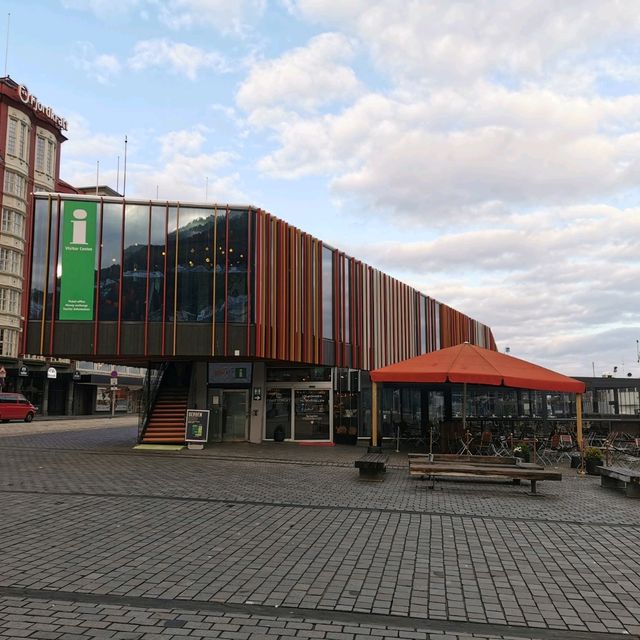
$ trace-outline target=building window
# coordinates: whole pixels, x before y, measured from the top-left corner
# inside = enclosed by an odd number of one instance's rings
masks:
[[[16,314],[18,313],[20,302],[20,295],[18,291],[12,289],[0,288],[0,312]]]
[[[27,157],[28,125],[24,122],[20,121],[15,118],[9,118],[9,121],[7,135],[7,153],[26,161]]]
[[[55,146],[53,142],[49,140],[47,143],[47,153],[46,166],[47,164],[46,171],[47,175],[53,177],[54,173],[55,155]]]
[[[15,251],[4,248],[0,248],[0,273],[2,271],[17,275],[22,275],[22,255]]]
[[[37,136],[36,143],[36,170],[40,172],[44,172],[45,162],[45,148],[46,142],[45,138],[41,136]]]
[[[29,132],[27,124],[24,122],[20,122],[20,131],[19,148],[19,152],[20,158],[27,161],[28,139]]]
[[[16,152],[17,131],[18,121],[14,118],[9,118],[9,123],[7,135],[7,154],[15,156]]]
[[[25,178],[21,175],[9,170],[5,170],[5,180],[4,189],[5,193],[15,196],[22,199],[25,199],[26,182]]]
[[[0,356],[16,357],[17,353],[17,333],[15,330],[5,329],[0,329]]]
[[[17,236],[22,239],[24,238],[24,216],[19,212],[10,209],[4,208],[2,214],[1,228],[2,232],[11,234]]]

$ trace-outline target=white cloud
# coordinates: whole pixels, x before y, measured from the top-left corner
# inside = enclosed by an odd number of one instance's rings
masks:
[[[640,28],[640,17],[635,0],[619,0],[614,3],[604,3],[599,0],[559,3],[554,0],[514,0],[508,3],[497,0],[485,2],[469,2],[465,0],[407,0],[400,3],[396,0],[373,0],[366,2],[346,3],[342,0],[298,0],[293,3],[299,15],[309,20],[328,24],[354,34],[370,45],[372,58],[378,66],[397,79],[407,79],[449,84],[460,81],[464,82],[490,72],[527,75],[539,77],[549,73],[559,59],[571,58],[580,59],[586,52],[605,45],[618,46],[635,38]]]
[[[181,28],[206,25],[214,28],[223,33],[234,32],[241,33],[246,30],[246,26],[254,22],[262,16],[266,5],[266,0],[194,0],[171,0],[160,5],[160,18],[164,23],[173,28]]]
[[[124,143],[124,136],[116,136],[111,134],[97,133],[91,130],[87,119],[77,114],[70,114],[68,118],[69,129],[67,133],[69,139],[65,143],[63,149],[64,159],[71,158],[75,160],[82,158],[89,158],[97,160],[107,157],[115,157],[122,152]]]
[[[146,0],[119,0],[115,2],[112,0],[62,0],[62,6],[68,9],[85,10],[92,12],[101,18],[119,18],[141,7],[146,4]]]
[[[98,54],[92,44],[88,42],[78,42],[74,48],[72,60],[74,66],[82,71],[89,77],[96,80],[102,84],[106,84],[112,80],[120,72],[121,66],[116,56],[108,54]]]
[[[504,219],[499,226],[482,222],[483,228],[476,231],[460,231],[426,241],[355,244],[341,248],[412,284],[426,293],[490,325],[501,346],[510,346],[513,354],[578,375],[589,375],[592,361],[619,365],[626,358],[625,366],[640,375],[640,369],[632,358],[640,316],[640,289],[636,286],[640,275],[640,259],[636,240],[640,235],[640,209],[585,205],[551,210],[540,210]]]
[[[354,52],[352,45],[345,36],[335,33],[325,33],[311,39],[307,45],[287,52],[277,59],[258,62],[253,65],[247,78],[241,85],[237,94],[237,103],[243,110],[264,112],[285,105],[288,110],[301,109],[305,111],[312,111],[320,106],[336,102],[343,102],[354,97],[360,89],[360,84],[353,70],[342,62],[352,57]]]
[[[197,129],[192,130],[183,130],[170,132],[161,136],[160,141],[162,157],[170,157],[177,154],[193,155],[201,149],[205,141],[205,137],[202,130]]]
[[[208,52],[185,43],[176,43],[162,38],[137,42],[133,53],[128,62],[130,67],[137,71],[155,67],[168,68],[175,74],[184,74],[191,80],[195,80],[201,69],[209,69],[219,73],[226,73],[229,69],[225,58],[217,52]]]

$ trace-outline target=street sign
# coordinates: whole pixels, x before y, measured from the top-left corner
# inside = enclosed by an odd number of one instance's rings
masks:
[[[118,371],[114,369],[115,370],[112,370],[110,374],[111,378],[117,378],[118,376]]]
[[[185,441],[195,443],[206,443],[208,438],[209,416],[209,410],[187,410],[185,432]]]
[[[116,377],[112,377],[110,381],[111,385],[112,388],[117,387],[118,383],[118,379]]]
[[[56,379],[57,377],[57,370],[53,367],[49,367],[47,371],[47,378],[52,379]]]
[[[19,367],[18,375],[21,377],[28,377],[29,373],[28,367],[24,365],[23,365]]]
[[[75,370],[73,373],[72,379],[75,381],[80,381],[82,376],[81,375],[80,371]]]

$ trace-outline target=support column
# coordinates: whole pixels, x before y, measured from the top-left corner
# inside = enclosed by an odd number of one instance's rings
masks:
[[[43,390],[42,413],[43,416],[48,416],[49,389],[49,379],[45,377],[44,381]]]
[[[377,395],[378,391],[377,387],[377,383],[372,381],[371,391],[372,395],[371,400],[371,421],[372,419],[371,438],[372,436],[371,446],[374,447],[378,446],[378,402]]]
[[[583,432],[582,409],[582,394],[578,393],[576,396],[576,437],[579,450],[582,451],[583,449]]]
[[[67,388],[66,404],[65,411],[65,415],[69,416],[73,415],[73,408],[74,398],[75,384],[72,379],[68,381]]]

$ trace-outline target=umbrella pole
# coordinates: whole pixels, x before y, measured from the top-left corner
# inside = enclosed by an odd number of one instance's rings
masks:
[[[463,385],[463,390],[462,413],[462,421],[463,431],[466,439],[466,431],[467,433],[466,424],[466,410],[467,388],[466,381]]]
[[[371,446],[376,448],[377,444],[378,421],[377,402],[377,384],[374,382],[372,382],[372,431],[371,429],[372,437],[372,441]]]

